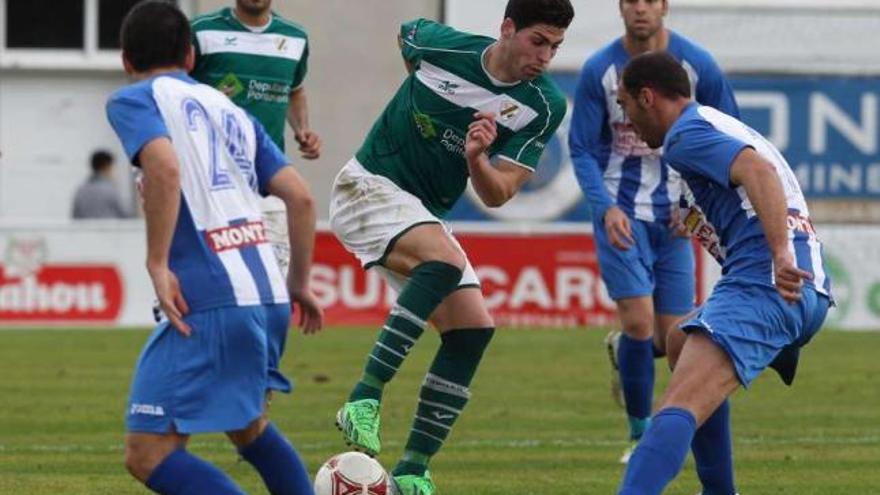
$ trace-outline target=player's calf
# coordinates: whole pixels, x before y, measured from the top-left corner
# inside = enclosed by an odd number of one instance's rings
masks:
[[[260,475],[269,493],[273,495],[307,495],[313,493],[309,475],[302,460],[292,445],[268,420],[265,415],[252,423],[247,429],[233,433],[227,433],[236,444],[241,457],[255,468]],[[248,441],[244,445],[235,441]]]
[[[146,482],[150,475],[163,460],[176,450],[185,446],[186,438],[175,435],[163,435],[143,433],[128,433],[125,439],[125,467],[132,476],[142,482]]]

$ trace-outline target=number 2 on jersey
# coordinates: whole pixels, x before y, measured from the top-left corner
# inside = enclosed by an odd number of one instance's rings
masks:
[[[194,133],[198,133],[203,130],[207,133],[209,152],[209,160],[211,189],[215,191],[234,187],[227,165],[226,160],[220,160],[218,149],[219,145],[217,131],[212,124],[207,111],[201,103],[194,99],[188,98],[181,102],[188,130]],[[224,144],[227,152],[238,167],[249,187],[256,190],[256,176],[253,163],[247,156],[245,136],[240,123],[233,113],[222,111],[222,123],[225,136]],[[199,121],[202,125],[200,130]]]

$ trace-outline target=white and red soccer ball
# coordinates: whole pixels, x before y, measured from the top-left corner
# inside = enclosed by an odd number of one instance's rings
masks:
[[[347,452],[333,456],[321,466],[316,476],[314,485],[315,495],[393,495],[392,485],[386,472],[379,462],[360,452]]]

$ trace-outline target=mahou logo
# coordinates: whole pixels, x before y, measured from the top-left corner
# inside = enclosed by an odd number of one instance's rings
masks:
[[[0,324],[24,324],[41,322],[54,323],[98,322],[109,323],[115,322],[121,312],[123,291],[121,278],[117,269],[113,265],[81,264],[55,264],[45,263],[48,257],[45,241],[40,239],[15,240],[11,238],[4,253],[4,263],[0,265]]]

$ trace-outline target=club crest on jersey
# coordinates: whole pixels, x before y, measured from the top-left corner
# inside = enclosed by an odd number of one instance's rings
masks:
[[[499,114],[502,119],[507,120],[511,119],[517,116],[519,112],[520,108],[517,104],[510,102],[503,102]]]
[[[257,221],[206,231],[205,236],[209,246],[215,252],[219,252],[262,244],[267,242],[264,224],[260,221]]]

